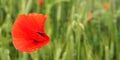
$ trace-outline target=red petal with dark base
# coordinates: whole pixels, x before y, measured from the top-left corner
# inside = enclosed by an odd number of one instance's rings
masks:
[[[46,45],[49,41],[50,39],[49,38],[44,31],[44,25],[47,17],[41,14],[32,13],[28,15],[25,15],[23,14],[18,17],[15,22],[12,28],[12,34],[13,44],[17,50],[19,50],[23,52],[27,52],[30,53],[35,51],[39,49],[40,48],[41,48]]]

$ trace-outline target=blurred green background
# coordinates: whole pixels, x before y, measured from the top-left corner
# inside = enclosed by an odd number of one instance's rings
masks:
[[[44,2],[43,6],[39,6],[39,1],[37,0],[0,0],[0,60],[120,60],[120,14],[120,0],[44,0]],[[37,51],[31,54],[19,52],[19,51],[15,49],[12,43],[11,30],[13,24],[18,15],[23,14],[28,14],[32,12],[44,14],[48,16],[48,18],[45,25],[46,26],[45,29],[46,33],[50,36],[51,40],[49,44]]]

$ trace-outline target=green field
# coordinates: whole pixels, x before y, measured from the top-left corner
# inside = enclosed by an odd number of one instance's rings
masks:
[[[43,6],[39,6],[39,4],[38,0],[0,0],[0,60],[120,60],[120,0],[44,0],[44,2]],[[11,31],[13,24],[17,17],[21,14],[28,14],[33,12],[38,13],[40,13],[48,16],[48,18],[45,24],[45,31],[48,36],[49,34],[50,40],[50,42],[44,47],[36,51],[31,54],[21,52],[15,49],[15,48],[12,43]]]

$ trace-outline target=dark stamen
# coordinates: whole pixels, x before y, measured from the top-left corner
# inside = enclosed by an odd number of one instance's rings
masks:
[[[36,43],[40,43],[40,42],[36,40],[32,40]]]
[[[34,43],[38,44],[39,43],[43,43],[45,41],[40,41],[33,39]]]
[[[38,32],[38,34],[44,37],[45,37],[45,34],[44,34],[40,32]]]

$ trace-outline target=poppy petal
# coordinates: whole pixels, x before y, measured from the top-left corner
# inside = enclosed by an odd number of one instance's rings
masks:
[[[44,25],[47,18],[48,17],[41,14],[32,13],[30,14],[29,15],[29,16],[34,18],[39,27],[42,29],[44,29]],[[45,30],[43,30],[43,31],[44,31]]]

